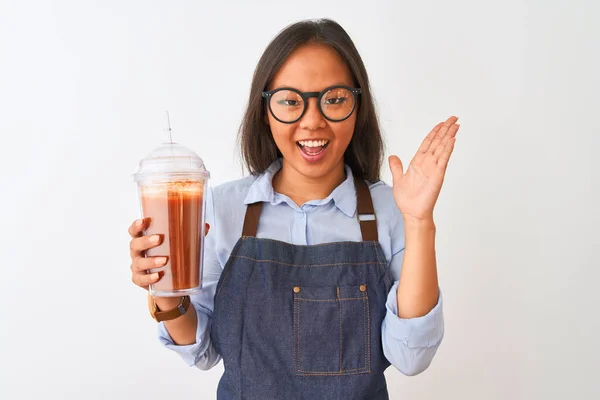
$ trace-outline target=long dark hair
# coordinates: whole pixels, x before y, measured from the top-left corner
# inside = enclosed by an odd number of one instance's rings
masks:
[[[272,162],[281,156],[266,122],[266,108],[261,93],[267,88],[286,59],[294,50],[305,44],[312,43],[328,45],[338,52],[350,70],[355,84],[363,90],[359,98],[354,134],[344,155],[344,162],[350,166],[354,175],[372,182],[380,180],[380,172],[384,149],[383,141],[370,88],[368,77],[364,64],[353,42],[345,30],[337,22],[327,19],[299,21],[285,28],[270,42],[259,61],[255,70],[250,91],[248,106],[240,127],[241,148],[242,156],[246,166],[251,174],[258,174],[264,172]]]

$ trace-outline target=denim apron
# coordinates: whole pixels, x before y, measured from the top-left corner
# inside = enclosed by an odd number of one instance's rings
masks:
[[[211,336],[214,347],[223,358],[224,373],[218,385],[217,396],[218,400],[349,399],[388,399],[384,370],[390,365],[383,353],[381,339],[381,325],[386,312],[385,302],[393,283],[386,271],[387,264],[378,240],[377,229],[371,196],[366,182],[355,178],[357,197],[357,221],[361,229],[363,242],[341,242],[304,246],[268,239],[257,239],[256,235],[262,203],[253,203],[247,207],[242,235],[233,249],[216,288]]]

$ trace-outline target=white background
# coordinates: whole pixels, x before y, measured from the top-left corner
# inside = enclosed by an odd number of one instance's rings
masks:
[[[138,216],[137,193],[132,178],[138,161],[162,141],[163,110],[170,109],[175,139],[199,153],[212,173],[211,186],[243,176],[235,137],[246,102],[253,70],[267,43],[287,24],[303,18],[330,17],[341,23],[355,41],[370,75],[390,153],[399,154],[406,166],[428,130],[449,115],[460,116],[461,130],[436,210],[439,277],[445,296],[446,336],[431,367],[419,376],[407,378],[392,367],[387,372],[391,399],[596,399],[600,397],[598,284],[600,263],[594,250],[600,245],[599,180],[591,157],[599,152],[599,1],[306,1],[219,2],[187,1],[0,1],[0,130],[1,134],[0,281],[0,399],[214,399],[223,364],[206,373],[186,366],[177,355],[159,346],[154,323],[147,314],[145,293],[130,282],[127,226]],[[383,177],[390,182],[386,164]]]

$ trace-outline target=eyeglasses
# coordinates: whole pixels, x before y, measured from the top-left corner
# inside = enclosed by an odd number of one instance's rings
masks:
[[[317,103],[320,113],[328,120],[334,122],[340,122],[350,117],[356,106],[357,100],[357,96],[363,92],[360,88],[354,88],[343,85],[335,85],[327,88],[320,92],[301,92],[293,88],[279,88],[274,90],[262,92],[262,96],[266,99],[270,113],[278,122],[289,124],[294,123],[301,119],[306,110],[308,99],[314,97],[318,99]]]

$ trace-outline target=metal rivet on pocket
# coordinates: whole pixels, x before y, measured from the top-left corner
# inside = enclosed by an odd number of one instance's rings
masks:
[[[361,284],[359,288],[361,292],[365,292],[366,290],[366,284]]]
[[[293,288],[294,293],[299,293],[300,291],[300,287],[296,286]]]

